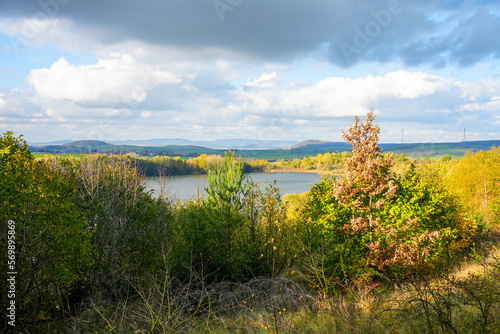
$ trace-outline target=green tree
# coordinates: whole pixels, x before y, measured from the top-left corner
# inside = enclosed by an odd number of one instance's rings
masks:
[[[398,189],[397,195],[388,201],[380,214],[381,220],[375,232],[374,240],[367,243],[368,252],[367,257],[368,264],[387,274],[401,277],[412,271],[417,272],[432,270],[445,263],[449,256],[469,245],[472,236],[476,230],[475,223],[465,217],[455,198],[440,184],[436,182],[424,182],[413,164],[405,175],[396,180]]]
[[[222,232],[221,242],[225,245],[224,256],[228,272],[233,272],[233,263],[236,259],[236,255],[233,248],[234,246],[235,232],[240,226],[242,222],[241,210],[243,209],[244,198],[248,191],[248,185],[243,183],[245,178],[243,174],[243,164],[241,160],[235,161],[233,151],[227,151],[222,162],[218,163],[215,170],[210,170],[208,177],[208,185],[205,189],[208,195],[207,202],[213,211],[216,219],[221,226],[214,227]]]
[[[17,329],[27,326],[37,331],[41,318],[55,318],[73,310],[77,299],[78,291],[86,285],[87,273],[92,257],[89,231],[85,229],[87,216],[74,205],[76,198],[74,179],[68,171],[70,165],[49,160],[35,160],[22,137],[14,137],[12,132],[6,132],[0,139],[0,216],[2,249],[6,249],[7,224],[10,220],[15,222],[15,268],[17,272],[16,283]],[[6,307],[6,287],[2,283],[2,308]],[[1,279],[6,282],[5,271],[1,271]]]
[[[209,171],[208,181],[208,185],[205,189],[208,195],[207,201],[213,206],[216,207],[226,216],[230,217],[232,213],[236,212],[242,208],[242,196],[244,196],[247,189],[243,183],[244,178],[243,171],[243,164],[241,160],[235,161],[234,158],[234,152],[227,151],[222,162],[217,164],[216,169]]]
[[[447,162],[451,160],[451,156],[448,154],[444,154],[442,158],[441,159],[442,162]]]

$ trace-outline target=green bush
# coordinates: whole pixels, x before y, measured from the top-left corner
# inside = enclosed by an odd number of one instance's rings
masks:
[[[451,156],[448,154],[444,154],[442,158],[441,159],[442,162],[447,162],[451,160]]]
[[[1,241],[2,249],[7,249],[7,225],[9,220],[15,222],[15,267],[12,271],[16,271],[16,288],[17,330],[27,325],[36,330],[41,318],[63,317],[65,313],[74,311],[75,306],[80,302],[78,292],[88,283],[86,274],[92,262],[92,254],[89,231],[85,229],[87,221],[85,213],[74,204],[76,199],[75,182],[68,170],[69,165],[63,162],[57,163],[53,161],[36,161],[28,150],[26,142],[19,137],[15,138],[12,132],[7,132],[0,139],[0,205]],[[6,285],[2,283],[2,309],[6,309],[7,298]],[[0,274],[2,281],[6,281],[6,269]],[[2,262],[7,264],[7,259],[2,254]],[[3,317],[2,322],[7,319]]]

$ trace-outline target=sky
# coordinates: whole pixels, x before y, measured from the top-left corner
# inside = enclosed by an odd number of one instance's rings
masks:
[[[467,140],[500,140],[500,1],[319,0],[1,0],[0,5],[0,132],[12,131],[30,142],[47,142],[61,140],[142,140],[154,138],[182,138],[196,140],[243,138],[255,140],[309,140],[342,141],[341,129],[347,129],[356,115],[362,118],[373,109],[380,129],[380,142],[461,142],[465,135]]]

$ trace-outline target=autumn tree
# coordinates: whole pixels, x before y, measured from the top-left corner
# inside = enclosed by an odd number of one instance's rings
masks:
[[[460,200],[467,206],[472,213],[482,219],[488,227],[495,227],[500,221],[500,147],[494,147],[488,151],[480,151],[473,153],[468,152],[452,169],[446,178],[446,183],[448,188],[459,196]]]
[[[465,218],[454,198],[441,185],[422,178],[415,166],[411,166],[408,172],[400,177],[389,172],[392,165],[392,154],[382,155],[378,146],[379,126],[373,125],[374,115],[370,111],[362,124],[356,116],[354,122],[347,131],[341,131],[347,143],[353,146],[352,154],[345,159],[345,175],[337,180],[326,177],[311,189],[310,199],[306,206],[304,213],[311,218],[314,228],[328,246],[329,252],[327,258],[334,271],[330,275],[344,277],[373,277],[374,275],[403,276],[412,271],[425,271],[433,269],[442,264],[448,255],[467,246],[475,227],[473,223]]]
[[[353,215],[349,224],[344,227],[354,230],[368,231],[371,235],[374,226],[380,222],[379,217],[375,217],[375,211],[382,209],[386,203],[386,199],[396,196],[396,187],[389,170],[392,164],[392,153],[382,157],[378,143],[378,136],[380,129],[378,125],[373,125],[374,114],[371,110],[365,118],[362,124],[356,115],[354,122],[347,131],[342,130],[343,137],[348,144],[353,146],[351,155],[346,159],[345,166],[346,176],[335,183],[333,194],[340,204],[352,209]]]

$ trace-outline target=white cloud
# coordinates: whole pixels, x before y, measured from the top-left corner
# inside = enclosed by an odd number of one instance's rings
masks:
[[[315,85],[307,84],[296,84],[276,85],[279,80],[277,73],[265,74],[254,80],[250,81],[245,85],[251,88],[237,93],[239,99],[252,105],[255,112],[260,113],[265,113],[278,110],[286,113],[291,116],[306,116],[337,117],[363,114],[371,108],[376,108],[376,103],[383,99],[401,99],[410,100],[431,95],[441,91],[448,91],[453,84],[446,79],[419,72],[397,71],[399,72],[390,72],[383,76],[368,76],[356,79],[340,77],[333,77],[325,78]]]
[[[54,121],[60,123],[66,122],[66,119],[60,116],[58,112],[51,108],[47,108],[46,111],[46,115],[51,119],[44,119],[32,118],[31,121],[34,122],[52,122]],[[33,116],[37,117],[34,115],[33,115]]]
[[[109,108],[104,110],[104,115],[109,117],[120,116],[122,113],[122,111],[118,109]]]
[[[462,110],[469,112],[476,111],[494,111],[496,112],[500,110],[500,96],[496,96],[498,97],[492,97],[490,101],[482,103],[471,103],[465,104],[462,106]]]
[[[63,57],[53,64],[50,69],[45,68],[32,70],[28,76],[27,81],[35,90],[40,97],[58,100],[68,100],[76,103],[94,105],[109,106],[123,103],[129,107],[144,101],[150,91],[163,84],[172,84],[182,82],[179,78],[165,71],[157,70],[151,70],[148,66],[138,63],[129,55],[112,54],[107,58],[101,59],[94,65],[75,66],[70,64]]]
[[[0,20],[0,31],[1,31],[8,35],[14,35],[19,36],[25,39],[31,39],[40,38],[44,35],[53,35],[53,31],[61,24],[57,19],[38,19],[33,17],[31,18],[27,18],[8,20]]]
[[[32,16],[32,17],[7,20],[6,18],[0,19],[0,31],[9,36],[10,45],[8,47],[8,51],[18,51],[22,45],[35,46],[52,45],[69,50],[81,49],[83,45],[88,45],[92,41],[83,41],[87,40],[74,26],[70,21],[58,18],[39,18]],[[77,33],[79,38],[75,38],[75,33]]]
[[[249,81],[244,85],[250,87],[254,87],[267,88],[276,87],[279,78],[276,71],[274,71],[274,72],[262,74],[259,78]]]
[[[0,110],[1,110],[6,106],[6,102],[5,101],[2,97],[2,95],[0,95]]]
[[[479,81],[473,82],[458,82],[457,85],[461,87],[462,93],[461,97],[465,99],[469,99],[471,101],[476,101],[484,97],[489,97],[492,95],[500,95],[500,80],[484,79]]]
[[[293,81],[285,77],[289,72],[269,71],[265,68],[251,76],[247,73],[238,85],[227,84],[225,66],[230,73],[233,67],[229,63],[217,68],[208,64],[194,63],[196,76],[184,64],[159,62],[153,80],[144,80],[138,73],[148,75],[146,60],[119,54],[105,56],[93,65],[73,66],[62,58],[49,69],[32,70],[28,80],[32,86],[22,92],[0,92],[2,98],[9,107],[1,116],[13,115],[3,122],[16,122],[28,130],[28,124],[44,124],[43,129],[29,128],[31,133],[44,133],[48,140],[65,138],[110,140],[115,139],[147,139],[164,135],[197,139],[234,138],[277,139],[317,139],[341,141],[340,129],[349,125],[354,115],[362,116],[373,107],[378,116],[376,121],[382,127],[381,138],[384,142],[401,140],[401,125],[405,127],[405,142],[420,141],[460,141],[465,123],[472,136],[473,130],[495,133],[496,111],[500,109],[498,94],[488,89],[474,95],[474,87],[485,86],[480,82],[460,82],[422,72],[397,71],[351,78],[331,75],[315,82]],[[117,104],[128,100],[143,102],[130,109],[120,108]],[[138,90],[136,95],[129,95],[138,82],[148,89]],[[66,124],[74,128],[60,128],[59,124]],[[161,84],[156,88],[157,82],[171,82],[175,84]]]
[[[47,116],[52,117],[56,117],[58,116],[56,112],[52,109],[50,108],[46,110],[46,112]]]

